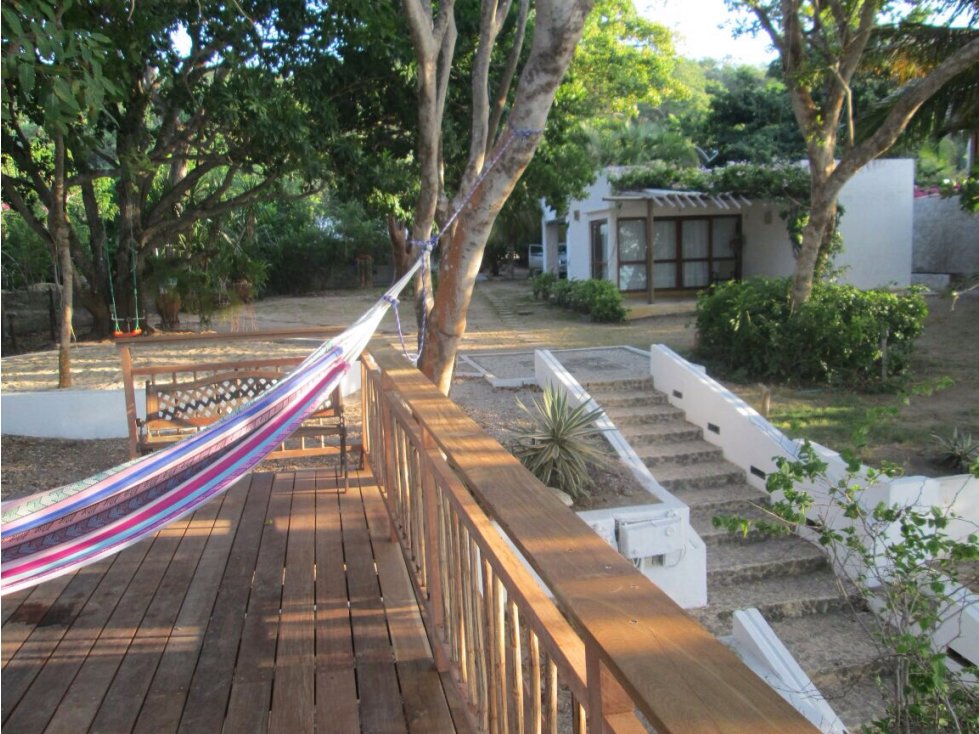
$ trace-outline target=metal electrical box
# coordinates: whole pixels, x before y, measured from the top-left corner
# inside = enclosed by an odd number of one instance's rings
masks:
[[[643,518],[616,518],[616,531],[619,552],[628,559],[638,559],[669,554],[683,549],[685,542],[682,524],[679,517],[672,513],[668,515],[661,515]]]

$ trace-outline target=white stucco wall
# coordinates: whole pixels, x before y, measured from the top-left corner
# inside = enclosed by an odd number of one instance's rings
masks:
[[[914,161],[909,159],[881,159],[867,165],[843,187],[839,201],[846,210],[840,224],[844,240],[844,252],[837,258],[836,265],[845,269],[841,280],[864,288],[910,284],[911,276],[914,209],[913,204]],[[646,202],[609,202],[610,189],[607,172],[603,172],[589,189],[585,198],[571,202],[568,215],[569,277],[583,279],[591,277],[590,236],[589,225],[592,220],[608,219],[610,253],[609,278],[615,280],[615,220],[621,217],[646,216]],[[787,276],[793,272],[795,263],[786,229],[776,204],[755,202],[742,210],[745,246],[743,252],[742,273],[745,278],[758,275]],[[715,215],[732,214],[730,210],[706,208],[668,210],[656,206],[654,216]],[[545,212],[545,222],[554,220],[554,212]]]
[[[863,288],[883,287],[891,285],[906,286],[910,284],[913,232],[913,203],[914,161],[909,159],[882,159],[869,163],[843,187],[839,200],[845,211],[840,226],[845,249],[835,261],[835,266],[845,269],[840,280]],[[757,203],[745,211],[743,223],[745,239],[743,277],[759,275],[789,276],[794,270],[794,260],[784,223],[779,215],[777,204]]]
[[[910,159],[880,159],[870,163],[843,187],[839,200],[845,211],[840,225],[845,251],[837,258],[836,265],[849,268],[843,277],[845,281],[862,288],[892,285],[905,286],[910,284],[913,242],[914,161]]]
[[[933,273],[950,274],[969,273],[979,270],[979,214],[968,213],[962,209],[958,198],[941,199],[938,195],[914,199],[913,248],[913,272],[918,273]]]

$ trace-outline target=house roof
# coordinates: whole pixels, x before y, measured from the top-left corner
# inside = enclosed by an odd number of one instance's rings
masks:
[[[713,206],[723,209],[741,210],[745,206],[749,206],[753,203],[743,196],[732,194],[709,194],[693,191],[679,191],[668,189],[640,189],[642,190],[627,191],[603,197],[605,201],[641,201],[650,200],[658,206],[682,209]]]

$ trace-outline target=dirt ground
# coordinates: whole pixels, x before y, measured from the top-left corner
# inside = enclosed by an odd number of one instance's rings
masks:
[[[954,427],[979,439],[979,291],[963,296],[952,310],[950,301],[933,297],[928,300],[930,312],[915,360],[915,384],[931,384],[943,377],[951,378],[953,384],[928,396],[915,396],[904,406],[896,395],[867,395],[844,390],[804,390],[774,388],[771,420],[793,435],[804,434],[837,449],[871,409],[892,405],[900,406],[894,419],[871,433],[866,459],[896,461],[909,473],[940,474],[944,471],[934,463],[937,451],[932,434],[949,435]],[[664,304],[654,315],[619,325],[593,324],[584,317],[533,300],[527,280],[488,280],[477,285],[462,346],[462,352],[531,350],[536,347],[565,348],[628,345],[644,349],[655,343],[665,343],[682,354],[690,354],[694,343],[693,312],[691,302]],[[125,441],[57,441],[4,436],[0,440],[0,478],[4,495],[37,491],[85,477],[125,460]],[[349,323],[380,295],[380,289],[323,294],[309,297],[265,299],[224,313],[214,321],[219,332]],[[2,391],[55,389],[57,356],[51,349],[2,359],[0,379]],[[75,384],[79,387],[108,387],[122,384],[116,351],[113,343],[82,343],[75,351]],[[488,426],[515,415],[513,395],[497,395],[491,390],[465,405],[475,419]],[[760,407],[761,389],[756,385],[728,385],[756,407]],[[394,318],[388,317],[377,337],[396,345],[399,340]],[[409,343],[415,333],[404,318]],[[627,492],[624,480],[617,491]]]

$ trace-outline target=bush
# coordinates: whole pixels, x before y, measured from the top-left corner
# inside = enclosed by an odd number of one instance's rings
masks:
[[[534,299],[549,300],[553,287],[558,281],[557,276],[551,273],[539,273],[531,278],[531,285]]]
[[[548,300],[559,306],[585,314],[590,314],[593,321],[618,323],[625,320],[626,314],[622,294],[614,284],[609,281],[599,279],[579,280],[558,280],[553,274],[541,274],[532,280],[535,297],[540,297]]]
[[[726,371],[757,379],[793,380],[832,384],[872,384],[907,375],[915,340],[921,333],[927,310],[923,297],[916,290],[904,295],[880,291],[863,291],[855,287],[824,283],[815,283],[810,300],[792,314],[790,307],[790,279],[759,278],[746,281],[719,284],[701,294],[697,304],[698,351],[703,359]]]

